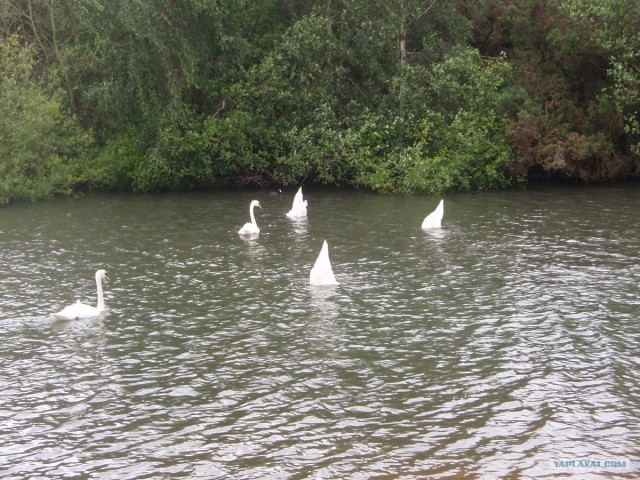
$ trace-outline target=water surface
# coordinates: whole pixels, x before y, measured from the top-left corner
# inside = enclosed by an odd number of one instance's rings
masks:
[[[447,195],[442,230],[424,232],[419,225],[440,199],[426,196],[394,197],[350,191],[305,189],[309,217],[298,221],[286,218],[295,190],[278,197],[262,191],[154,195],[100,195],[0,208],[0,478],[205,478],[209,479],[522,478],[636,478],[640,459],[640,261],[640,190],[636,185],[601,188],[565,188]],[[108,314],[102,319],[55,323],[50,314],[78,299],[95,304],[94,271],[105,267],[112,281],[105,286]],[[309,287],[308,274],[326,238],[339,287]],[[264,208],[255,212],[262,232],[258,238],[242,239],[236,232],[249,218],[248,204],[255,197]],[[554,460],[627,460],[627,468],[564,468]]]

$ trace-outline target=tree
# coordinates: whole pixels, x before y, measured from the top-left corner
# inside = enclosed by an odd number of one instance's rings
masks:
[[[83,155],[91,146],[90,134],[83,132],[72,117],[65,115],[62,103],[63,93],[52,78],[35,78],[35,53],[33,48],[21,46],[16,37],[0,41],[0,205],[14,199],[37,199],[55,193],[67,192],[73,189],[74,185],[86,178],[86,168],[82,163]]]
[[[517,163],[515,153],[504,134],[513,114],[508,105],[512,102],[518,102],[519,90],[515,85],[514,72],[505,58],[482,59],[474,49],[459,47],[451,52],[444,61],[429,67],[413,67],[407,76],[407,91],[413,92],[412,102],[408,102],[406,119],[370,115],[357,134],[353,154],[350,158],[353,163],[354,180],[356,184],[383,191],[398,192],[411,192],[420,191],[436,193],[453,190],[501,188],[511,184],[517,175],[514,167]],[[399,129],[403,132],[404,141],[399,143]]]
[[[609,89],[611,83],[607,75],[609,60],[605,50],[592,40],[589,29],[575,19],[564,6],[566,2],[532,0],[518,0],[511,2],[500,0],[475,1],[467,0],[464,11],[474,24],[474,41],[483,55],[503,51],[518,73],[518,83],[527,93],[527,97],[520,105],[516,120],[509,125],[507,132],[524,161],[523,168],[532,177],[550,177],[588,181],[602,181],[623,176],[634,169],[633,158],[625,155],[621,115],[616,110],[610,94],[601,94]],[[484,3],[483,9],[471,8]]]
[[[602,53],[611,61],[608,72],[612,85],[603,95],[611,95],[617,108],[624,116],[625,130],[629,136],[629,147],[633,153],[640,156],[640,27],[634,19],[640,15],[640,5],[636,2],[629,2],[622,0],[571,0],[560,4],[560,8],[583,26],[592,41],[602,49]]]

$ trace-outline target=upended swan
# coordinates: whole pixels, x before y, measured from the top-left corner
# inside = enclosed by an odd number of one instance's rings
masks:
[[[307,200],[303,200],[302,187],[300,187],[295,196],[293,202],[292,207],[290,211],[285,214],[290,218],[301,217],[307,217]]]
[[[428,229],[441,228],[441,222],[443,217],[444,209],[443,204],[443,200],[441,200],[435,210],[427,216],[424,220],[422,224],[422,229]]]
[[[254,209],[257,205],[257,207],[262,208],[258,200],[253,200],[250,205],[250,213],[251,223],[245,223],[244,226],[237,232],[241,235],[246,235],[259,234],[260,230],[256,222],[254,214]]]
[[[316,286],[329,285],[339,285],[333,273],[329,257],[327,241],[325,239],[319,255],[310,273],[310,285]]]
[[[95,277],[97,289],[97,307],[95,307],[82,303],[78,300],[76,303],[66,307],[59,312],[53,314],[53,317],[57,320],[73,320],[91,318],[96,317],[105,311],[105,304],[103,295],[102,282],[104,280],[109,280],[105,270],[100,269],[96,271]]]

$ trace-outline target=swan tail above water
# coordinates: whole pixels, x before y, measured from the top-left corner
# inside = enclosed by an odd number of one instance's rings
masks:
[[[294,217],[302,217],[307,216],[307,209],[308,201],[303,199],[302,187],[300,187],[295,196],[293,202],[292,207],[290,211],[286,213],[286,216],[293,218]]]
[[[339,285],[333,273],[329,257],[328,249],[328,245],[325,239],[320,253],[310,273],[310,285],[316,286],[329,285]]]
[[[307,215],[307,203],[306,199],[303,203],[294,207],[288,212],[285,215],[291,218],[300,217],[306,217]]]
[[[441,200],[435,210],[427,216],[424,220],[422,224],[422,228],[424,229],[441,228],[441,222],[443,217],[444,209],[443,200]]]

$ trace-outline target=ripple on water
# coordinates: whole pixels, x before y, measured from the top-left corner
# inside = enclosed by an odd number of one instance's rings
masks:
[[[640,338],[638,288],[638,201],[632,190],[570,190],[561,192],[537,191],[452,195],[446,199],[444,229],[425,233],[418,226],[430,208],[428,199],[417,197],[380,197],[363,193],[309,191],[309,219],[294,223],[282,214],[291,206],[277,198],[261,199],[261,237],[241,240],[236,234],[254,192],[132,197],[127,195],[56,201],[1,210],[3,225],[0,253],[0,359],[0,477],[5,478],[373,478],[557,478],[568,473],[549,467],[558,458],[628,458],[637,463],[640,360],[635,353]],[[106,267],[112,280],[104,289],[110,313],[100,320],[53,323],[50,313],[78,298],[94,302],[93,270]],[[339,286],[319,289],[308,286],[308,274],[324,238],[330,243],[330,254]],[[85,235],[72,235],[73,228],[60,229],[61,219],[70,226],[95,217],[97,209],[105,220]],[[622,191],[627,197],[624,206],[615,200]],[[604,215],[597,202],[606,202],[610,210]],[[602,478],[599,471],[584,475]]]

